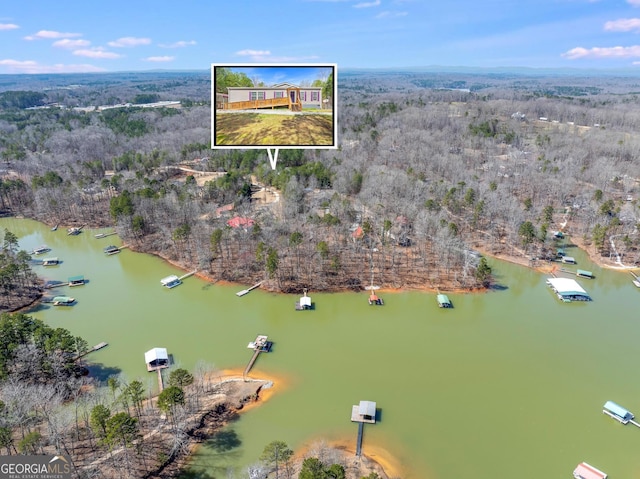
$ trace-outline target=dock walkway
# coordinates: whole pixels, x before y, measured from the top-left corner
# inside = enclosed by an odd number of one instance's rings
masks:
[[[362,443],[363,437],[364,423],[359,421],[358,426],[358,433],[356,447],[356,456],[361,456]]]
[[[245,295],[257,288],[262,284],[262,281],[261,281],[248,288],[249,289],[245,289],[236,293],[236,296],[240,297]]]
[[[194,270],[181,276],[178,279],[181,281],[197,273],[197,270]]]
[[[84,353],[80,355],[75,358],[76,360],[81,358],[93,352],[101,349],[109,345],[108,344],[107,342],[101,342],[90,349]]]
[[[256,349],[250,361],[245,369],[243,374],[243,378],[247,378],[246,377],[252,368],[261,352],[263,352],[259,349]]]

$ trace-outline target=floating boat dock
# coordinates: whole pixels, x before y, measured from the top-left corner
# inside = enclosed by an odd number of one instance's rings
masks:
[[[546,280],[547,285],[554,291],[559,299],[564,302],[581,301],[591,301],[591,298],[588,294],[575,280],[568,278],[559,278],[553,277]]]
[[[46,258],[42,260],[42,266],[54,266],[59,265],[60,262],[58,258],[56,257],[52,257],[50,258]]]
[[[107,342],[102,342],[94,346],[86,352],[81,355],[76,357],[76,360],[81,358],[95,351],[97,351],[109,345],[108,344]]]
[[[178,276],[174,275],[171,275],[161,279],[160,281],[163,286],[169,289],[171,289],[182,284],[182,282]]]
[[[71,227],[67,229],[67,235],[77,235],[81,233],[85,225],[83,225],[79,227]]]
[[[75,302],[75,298],[70,297],[66,296],[55,296],[51,301],[54,306],[70,306],[74,304]]]
[[[630,422],[639,427],[640,427],[640,424],[632,420],[636,417],[628,410],[612,401],[607,401],[603,407],[603,413],[609,416],[624,425]]]
[[[241,297],[247,294],[253,290],[259,287],[262,283],[262,281],[260,281],[249,288],[247,289],[242,290],[236,293],[236,296]]]
[[[121,250],[122,249],[114,245],[110,245],[104,248],[103,247],[103,252],[108,255],[111,255],[119,253]]]
[[[376,402],[370,401],[359,401],[361,402],[357,405],[352,406],[351,417],[351,422],[358,422],[358,432],[356,446],[356,456],[361,456],[362,445],[364,426],[365,423],[375,424],[376,420],[376,413],[377,407]]]
[[[383,299],[379,297],[372,291],[368,299],[369,305],[384,305]]]
[[[110,232],[106,233],[99,233],[94,235],[95,238],[98,239],[104,238],[112,235],[116,235],[118,233],[114,232]]]
[[[45,245],[41,245],[33,250],[30,254],[33,255],[38,255],[46,253],[50,251],[52,249]]]
[[[579,277],[590,279],[594,279],[595,277],[591,271],[589,271],[578,269],[576,271],[572,271],[561,267],[560,271],[566,273],[575,275]]]
[[[308,296],[307,295],[307,291],[305,288],[304,291],[303,295],[298,302],[295,303],[295,309],[299,311],[305,310],[309,310],[313,309],[313,304],[310,297]]]
[[[243,373],[243,378],[245,378],[252,368],[261,352],[270,352],[274,342],[268,341],[268,336],[264,335],[258,335],[254,341],[248,344],[247,348],[255,350],[248,364]]]
[[[69,284],[68,282],[58,281],[46,281],[43,287],[46,289],[51,289],[63,286],[68,286]]]
[[[85,280],[83,275],[79,275],[75,276],[69,277],[68,284],[71,287],[79,286],[85,284]]]
[[[443,294],[438,294],[437,297],[437,301],[440,308],[453,308],[452,302],[449,299],[447,295]]]

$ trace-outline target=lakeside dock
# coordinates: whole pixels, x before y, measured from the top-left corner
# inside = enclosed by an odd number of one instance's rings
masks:
[[[236,293],[236,296],[241,297],[247,294],[253,290],[259,287],[262,283],[262,281],[260,281],[249,288],[242,290]]]
[[[102,342],[95,345],[86,352],[80,355],[75,358],[77,360],[95,351],[105,348],[109,344],[106,342]]]
[[[112,235],[116,235],[118,233],[114,232],[110,232],[106,233],[99,233],[94,235],[95,238],[98,239],[104,238]]]
[[[260,353],[265,352],[270,352],[273,345],[273,341],[268,341],[268,336],[264,335],[258,335],[255,340],[248,344],[247,348],[255,350],[243,373],[243,378],[246,379],[246,377],[254,365]]]

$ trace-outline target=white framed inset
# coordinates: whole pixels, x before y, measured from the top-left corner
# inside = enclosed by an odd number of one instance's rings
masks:
[[[211,63],[211,149],[267,149],[274,169],[278,149],[337,149],[337,65],[321,63]],[[265,115],[285,115],[287,127],[283,128],[274,135],[270,127],[263,127]],[[275,149],[275,160],[272,156],[271,149]]]

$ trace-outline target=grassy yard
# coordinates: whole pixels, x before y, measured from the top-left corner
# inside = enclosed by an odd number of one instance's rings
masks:
[[[333,115],[307,114],[290,115],[249,113],[227,113],[216,115],[215,124],[216,146],[229,146],[233,145],[244,146],[262,145],[269,146],[287,146],[291,145],[308,146],[330,146],[334,144],[333,129]]]

